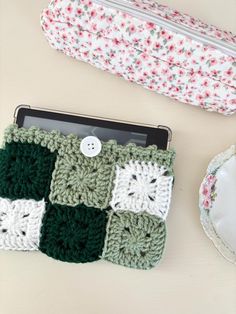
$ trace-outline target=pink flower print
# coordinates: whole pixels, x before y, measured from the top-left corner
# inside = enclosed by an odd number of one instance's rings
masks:
[[[76,12],[78,16],[79,14],[79,16],[82,15],[83,11],[81,8],[80,8],[78,8]]]
[[[66,7],[66,12],[69,14],[71,14],[73,10],[71,6],[72,5],[70,5]]]
[[[161,72],[161,73],[165,75],[169,73],[169,69],[167,68],[163,68]]]
[[[202,96],[204,95],[198,94],[196,97],[196,98],[198,101],[202,101],[204,97]]]
[[[205,60],[205,56],[201,55],[203,56],[200,56],[200,61],[204,61]]]
[[[139,56],[144,60],[147,60],[148,58],[148,54],[147,53],[143,53]]]
[[[150,37],[146,39],[144,43],[145,43],[146,46],[150,46],[152,42],[151,41]]]
[[[172,41],[173,35],[169,34],[168,35],[167,33],[166,39],[170,41],[171,39]]]
[[[137,63],[135,64],[139,66],[141,64],[141,60],[137,59],[135,63]]]
[[[90,14],[90,15],[92,18],[96,16],[97,14],[95,10],[92,10]]]
[[[155,76],[157,75],[157,71],[154,69],[152,69],[151,73],[154,77]]]
[[[184,72],[181,68],[178,72],[178,73],[180,76],[184,75]]]
[[[209,60],[211,61],[210,62],[211,66],[213,66],[217,64],[217,60],[214,58],[213,58]]]
[[[183,48],[179,49],[178,48],[177,54],[179,55],[183,54],[184,50]]]
[[[92,1],[90,0],[81,0],[80,2],[83,4],[88,6],[88,7],[92,6]]]
[[[181,91],[180,90],[180,88],[178,87],[174,87],[174,91],[177,92]]]
[[[136,31],[136,27],[134,25],[130,25],[128,29],[130,33],[134,33]]]
[[[203,76],[203,74],[202,70],[199,69],[197,72],[200,76]]]
[[[192,56],[192,51],[188,50],[185,52],[186,57],[188,57],[188,58]]]
[[[203,204],[204,208],[209,209],[210,207],[210,200],[209,199],[205,199],[203,202]]]
[[[108,22],[111,23],[112,23],[113,20],[112,16],[109,16],[107,19]]]
[[[168,47],[169,51],[174,51],[175,47],[173,44]]]
[[[120,28],[124,28],[126,24],[124,23],[126,22],[121,22],[120,26],[122,27]]]
[[[202,193],[205,197],[209,197],[210,195],[210,190],[206,184],[203,185]]]
[[[64,32],[62,35],[62,38],[65,42],[67,40],[67,36]]]
[[[173,56],[169,56],[167,59],[168,62],[170,63],[174,63],[174,57]]]
[[[164,29],[160,31],[160,35],[164,37],[165,37],[166,33],[166,31]]]
[[[234,75],[233,74],[232,68],[229,68],[226,72],[225,70],[225,75],[230,76]]]
[[[97,24],[95,23],[94,22],[91,26],[92,29],[95,33],[97,30]]]
[[[99,20],[104,20],[105,18],[105,14],[103,14],[99,16]]]
[[[46,31],[47,30],[49,29],[49,25],[47,23],[43,23],[43,27]]]
[[[140,77],[138,81],[142,84],[143,84],[145,80],[144,79],[143,77]]]
[[[208,87],[209,85],[209,84],[208,80],[204,80],[202,84],[203,86]]]
[[[155,46],[156,49],[160,49],[161,46],[160,43],[156,43]]]
[[[147,29],[151,30],[155,29],[155,24],[150,22],[147,22],[146,25],[147,25]]]
[[[113,41],[114,45],[117,46],[121,43],[120,42],[117,38],[114,38]]]
[[[174,81],[173,80],[173,76],[171,75],[167,78],[168,82]]]
[[[212,70],[211,73],[212,76],[217,76],[218,73],[217,70]]]
[[[216,182],[216,177],[214,175],[210,174],[211,175],[208,175],[206,179],[207,179],[207,181],[210,186],[211,189],[212,187]]]
[[[216,83],[213,85],[214,89],[215,89],[219,88],[220,84],[218,83]]]
[[[206,98],[210,97],[211,94],[210,91],[205,91],[204,95]]]

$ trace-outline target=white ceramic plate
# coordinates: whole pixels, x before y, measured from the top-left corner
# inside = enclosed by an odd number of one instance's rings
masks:
[[[199,204],[201,213],[201,222],[204,229],[209,238],[211,239],[216,247],[225,258],[236,264],[236,147],[232,146],[231,148],[215,157],[208,166],[207,173],[200,187],[200,200]]]

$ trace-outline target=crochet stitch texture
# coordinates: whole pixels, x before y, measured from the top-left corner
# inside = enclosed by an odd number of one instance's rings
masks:
[[[50,153],[49,149],[37,145],[25,143],[13,143],[6,144],[5,149],[0,151],[0,196],[12,199],[33,199],[39,201],[42,199],[47,197],[49,193],[49,187],[51,179],[51,173],[52,173],[55,161],[55,154]]]
[[[168,170],[163,166],[160,167],[156,164],[148,163],[136,161],[131,161],[123,167],[117,166],[116,171],[115,185],[113,191],[113,197],[110,204],[115,211],[127,209],[137,213],[137,212],[146,211],[151,214],[158,215],[165,219],[168,213],[171,197],[173,177],[171,176],[167,176]]]
[[[30,250],[37,249],[51,257],[62,261],[80,263],[91,262],[102,258],[108,261],[129,267],[141,269],[149,269],[159,262],[164,249],[166,234],[165,220],[169,210],[173,183],[173,161],[176,154],[171,150],[159,150],[156,146],[142,147],[131,144],[125,146],[119,145],[113,140],[103,143],[101,152],[96,156],[91,158],[84,156],[80,150],[81,139],[73,135],[65,136],[56,131],[49,132],[33,127],[29,129],[19,128],[15,124],[10,126],[5,130],[3,147],[0,152],[0,248],[5,249]]]
[[[54,204],[47,205],[47,210],[44,216],[41,230],[40,249],[41,251],[49,256],[62,261],[71,262],[79,262],[83,263],[98,260],[103,248],[106,229],[107,217],[106,212],[100,210],[95,208],[91,208],[81,205],[74,207],[63,206]]]
[[[134,214],[136,213],[125,211],[118,212],[110,212],[109,221],[107,227],[107,232],[104,249],[102,257],[107,260],[117,264],[134,268],[144,269],[148,269],[156,265],[156,264],[160,259],[164,249],[166,234],[166,230],[164,221],[157,217],[144,213]]]
[[[40,231],[42,219],[45,209],[45,202],[43,201],[38,202],[33,200],[18,200],[12,201],[8,199],[0,198],[0,249],[11,250],[38,250],[39,241],[40,235]]]
[[[79,204],[84,204],[89,207],[94,207],[103,209],[108,207],[111,193],[115,164],[111,148],[103,149],[99,155],[93,158],[88,158],[83,155],[80,150],[80,141],[69,138],[64,141],[58,151],[58,156],[52,178],[50,198],[51,202],[63,205],[75,206]]]

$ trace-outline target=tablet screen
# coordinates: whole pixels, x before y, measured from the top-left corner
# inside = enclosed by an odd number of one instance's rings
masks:
[[[140,146],[146,147],[147,138],[148,134],[129,131],[102,127],[75,123],[71,122],[55,120],[31,116],[25,116],[23,123],[23,127],[28,128],[34,126],[38,127],[47,131],[57,130],[61,132],[61,133],[65,135],[74,134],[81,138],[88,136],[96,136],[101,140],[106,142],[111,139],[115,139],[118,144],[125,145],[129,143],[134,143]]]

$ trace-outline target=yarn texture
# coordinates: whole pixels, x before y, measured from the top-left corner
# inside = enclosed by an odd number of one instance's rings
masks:
[[[95,208],[89,208],[83,205],[75,207],[70,207],[52,204],[47,206],[47,210],[44,216],[41,232],[41,236],[39,249],[49,256],[62,261],[80,263],[92,262],[98,260],[102,252],[106,230],[107,216],[106,212]]]
[[[43,200],[38,202],[33,200],[18,200],[12,201],[8,199],[0,198],[0,249],[9,250],[38,250],[40,234],[40,230],[43,216],[45,209],[45,203]]]
[[[0,150],[0,248],[16,250],[38,250],[52,258],[66,262],[81,263],[91,262],[102,259],[124,266],[140,269],[149,269],[155,266],[160,260],[164,250],[166,235],[166,225],[165,221],[169,211],[173,184],[173,163],[176,153],[172,150],[160,150],[154,145],[147,147],[140,147],[134,144],[129,144],[125,146],[119,145],[113,140],[102,142],[102,148],[100,153],[94,157],[86,157],[80,149],[81,139],[72,134],[65,136],[56,131],[48,132],[35,127],[27,129],[20,128],[15,124],[10,126],[5,130],[3,146]]]
[[[33,199],[39,201],[42,199],[47,197],[49,193],[49,188],[51,179],[51,175],[53,170],[56,156],[47,149],[38,145],[25,143],[15,143],[13,142],[6,145],[4,150],[0,150],[0,197],[10,198],[11,200],[18,199]]]
[[[157,215],[162,218],[165,219],[168,213],[171,199],[172,188],[173,180],[173,176],[167,176],[168,170],[163,166],[160,167],[156,164],[148,163],[136,161],[131,161],[123,167],[117,166],[116,171],[115,185],[113,191],[113,196],[110,205],[115,211],[120,210],[129,210],[136,212],[146,211],[151,214]]]
[[[166,230],[164,220],[146,213],[140,213],[136,214],[132,212],[124,211],[116,212],[112,212],[110,213],[104,249],[102,257],[107,260],[117,264],[133,268],[144,269],[149,269],[156,265],[161,258],[164,248],[166,236]]]
[[[79,204],[84,204],[89,207],[94,207],[103,209],[108,207],[111,195],[115,167],[114,156],[112,155],[112,151],[109,146],[104,148],[98,156],[91,158],[85,157],[80,150],[80,141],[69,138],[63,142],[63,143],[58,151],[58,156],[52,178],[50,198],[51,202],[64,205],[75,206]]]

